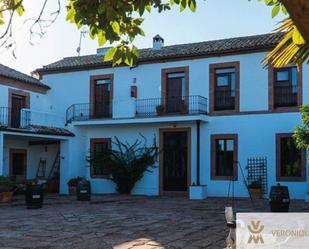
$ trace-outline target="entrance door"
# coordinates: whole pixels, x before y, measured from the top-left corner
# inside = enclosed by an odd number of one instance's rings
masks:
[[[10,151],[10,176],[16,180],[16,182],[21,182],[25,180],[26,179],[27,159],[27,152],[26,150],[12,149]]]
[[[25,108],[26,106],[26,97],[24,96],[19,95],[15,94],[12,94],[11,111],[11,127],[15,128],[19,128],[20,127],[21,115],[21,109]]]
[[[183,100],[185,89],[185,74],[183,73],[171,73],[167,75],[166,98],[166,109],[167,113],[175,113],[180,112],[182,108],[184,103],[184,98]]]
[[[96,80],[95,85],[95,112],[95,118],[99,118],[110,117],[111,113],[111,79],[99,79],[101,80]]]
[[[187,191],[188,183],[188,131],[167,131],[162,133],[163,145],[163,167],[162,171],[163,175],[163,191]]]

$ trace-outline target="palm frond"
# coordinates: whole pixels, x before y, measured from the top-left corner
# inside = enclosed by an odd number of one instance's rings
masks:
[[[274,33],[279,33],[283,32],[285,33],[283,37],[276,47],[267,55],[263,62],[266,66],[281,67],[285,66],[289,64],[295,64],[300,67],[304,62],[307,63],[309,62],[309,48],[296,26],[294,24],[291,18],[287,18],[282,21],[281,26],[276,29]]]

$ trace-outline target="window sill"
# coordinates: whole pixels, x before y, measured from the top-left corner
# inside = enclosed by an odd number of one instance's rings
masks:
[[[233,180],[236,181],[238,180],[238,176],[233,176],[235,177],[231,176],[211,176],[211,180],[227,181]]]
[[[306,178],[304,177],[277,177],[277,182],[306,182]]]
[[[300,111],[300,107],[298,106],[292,106],[290,107],[278,107],[270,110],[270,112],[280,112],[278,113],[283,112],[298,112]]]
[[[214,110],[210,112],[211,117],[212,116],[221,115],[238,114],[239,112],[239,110],[226,110],[214,111]]]

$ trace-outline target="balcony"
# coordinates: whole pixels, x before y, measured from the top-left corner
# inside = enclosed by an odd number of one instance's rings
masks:
[[[134,99],[133,98],[125,100],[114,100],[113,103],[106,103],[94,105],[90,103],[80,104],[75,104],[69,107],[66,112],[66,119],[67,123],[74,121],[84,121],[98,119],[120,119],[129,118],[162,117],[172,116],[191,115],[196,115],[207,114],[207,98],[200,96],[185,96],[187,97],[171,98],[168,99],[164,98]],[[96,110],[106,110],[101,112]]]
[[[203,114],[207,114],[207,98],[200,96],[185,96],[187,97],[162,98],[158,98],[144,99],[136,100],[136,116],[139,117],[157,116],[174,115],[182,115]]]
[[[282,107],[290,107],[297,106],[298,104],[298,90],[297,86],[275,86],[274,89],[274,106],[275,108]]]
[[[5,107],[0,107],[0,127],[13,128],[19,128],[26,129],[32,126],[36,126],[57,127],[62,128],[65,124],[65,119],[59,116],[52,113],[46,112],[37,111],[30,109],[25,108],[20,110],[20,112],[12,112],[11,108]]]

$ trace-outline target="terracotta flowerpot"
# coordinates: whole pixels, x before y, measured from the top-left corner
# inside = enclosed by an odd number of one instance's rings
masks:
[[[10,203],[12,200],[13,192],[0,192],[0,203]]]
[[[249,188],[249,191],[252,199],[261,199],[262,197],[262,189],[257,189]]]
[[[72,195],[76,195],[77,187],[75,186],[69,186],[69,194]]]
[[[188,109],[188,105],[186,104],[182,104],[181,113],[182,114],[188,114],[189,110]]]
[[[164,106],[162,105],[160,105],[156,107],[156,111],[159,116],[163,115],[164,113]]]

